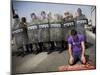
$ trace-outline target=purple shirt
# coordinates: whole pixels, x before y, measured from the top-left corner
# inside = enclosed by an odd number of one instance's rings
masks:
[[[69,36],[68,39],[68,44],[71,44],[72,46],[72,53],[76,53],[75,54],[80,51],[82,51],[81,42],[84,41],[84,36],[80,34],[77,34],[78,37],[77,37],[76,41],[74,41],[72,36]]]

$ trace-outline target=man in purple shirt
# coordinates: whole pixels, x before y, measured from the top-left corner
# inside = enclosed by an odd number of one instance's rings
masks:
[[[83,35],[77,33],[77,31],[73,29],[72,31],[71,29],[71,34],[68,38],[67,41],[68,39],[68,43],[69,57],[69,64],[71,65],[75,64],[77,60],[79,60],[83,63],[81,64],[85,64],[86,63],[85,54],[85,50],[84,37]]]

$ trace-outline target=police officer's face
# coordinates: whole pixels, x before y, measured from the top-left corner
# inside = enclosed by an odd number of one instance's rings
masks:
[[[34,15],[33,14],[31,18],[34,19],[37,17]]]
[[[46,14],[44,13],[41,14],[42,17],[46,17]]]

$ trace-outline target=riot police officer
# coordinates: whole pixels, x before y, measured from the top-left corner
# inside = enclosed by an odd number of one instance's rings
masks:
[[[77,12],[75,19],[75,28],[77,31],[79,33],[83,35],[84,35],[85,41],[86,44],[87,42],[86,38],[85,25],[88,24],[88,21],[86,17],[82,12],[81,8],[79,8],[78,7]],[[82,21],[83,19],[83,23],[81,23]],[[84,21],[85,19],[85,23]]]
[[[65,11],[67,12],[64,12],[63,23],[63,31],[61,32],[63,32],[62,45],[63,49],[66,49],[67,47],[67,43],[66,39],[69,35],[71,29],[74,29],[74,20],[73,15],[69,12]],[[68,23],[68,24],[67,25],[67,23]],[[70,25],[70,26],[69,27],[69,25]]]
[[[27,25],[28,25],[27,21],[25,17],[22,17],[21,20],[20,24],[20,28],[24,29],[23,30],[21,37],[22,36],[23,49],[25,51],[23,51],[25,55],[27,52],[32,52],[32,47],[29,43],[29,41],[27,31]]]
[[[55,44],[51,37],[51,32],[52,30],[50,26],[49,30],[49,34],[50,40],[49,39],[50,47],[48,50],[48,54],[49,54],[53,51],[51,50],[54,50],[55,46]],[[49,12],[48,15],[48,19],[49,27],[54,21],[54,20],[53,16],[51,12]]]
[[[29,42],[32,44],[34,52],[32,52],[37,54],[39,50],[38,49],[38,28],[39,20],[35,13],[32,13],[31,16],[31,21],[28,27],[28,30]]]
[[[11,29],[12,29],[12,38],[14,49],[15,50],[16,50],[18,55],[22,54],[18,51],[22,46],[21,45],[20,46],[17,40],[19,38],[16,36],[19,36],[15,34],[17,33],[13,33],[13,32],[19,28],[19,24],[20,22],[18,14],[14,13],[13,12],[13,17],[12,21],[13,19]]]
[[[83,12],[82,11],[80,7],[79,9],[78,7],[77,12],[75,19],[75,22],[79,21],[77,20],[87,19],[85,15],[81,13]],[[85,25],[83,24],[77,24],[76,22],[75,27],[78,33],[85,35]]]
[[[61,48],[61,43],[60,43],[62,39],[62,35],[61,37],[62,33],[61,23],[62,21],[62,16],[59,14],[54,14],[54,18],[50,21],[50,35],[51,47],[51,51],[49,52],[50,54],[53,50],[57,49],[58,50],[57,48]]]
[[[39,42],[39,46],[40,52],[49,48],[49,42],[48,44],[49,38],[49,28],[47,15],[45,11],[42,11],[41,13],[40,20],[39,24],[40,22],[39,27],[38,38]]]

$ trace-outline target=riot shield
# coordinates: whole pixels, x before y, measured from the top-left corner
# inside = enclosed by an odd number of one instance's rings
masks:
[[[44,24],[39,24],[39,28],[38,37],[38,41],[44,43],[46,45],[44,45],[47,49],[48,45],[49,41],[50,41],[49,34],[49,24],[47,23],[42,23]]]
[[[57,47],[61,47],[62,35],[62,27],[61,23],[50,23],[50,41],[54,41],[55,43],[56,48]]]
[[[34,50],[35,48],[36,50],[36,46],[33,44],[37,44],[38,42],[38,28],[37,24],[35,24],[28,26],[27,30],[28,28],[27,34],[28,32],[29,43],[32,44]]]
[[[30,25],[32,26],[28,26],[28,32],[29,42],[33,43],[37,43],[38,41],[38,34],[37,36],[38,29],[37,25]]]
[[[70,35],[70,31],[75,28],[75,24],[74,21],[67,21],[69,22],[64,22],[63,27],[63,40],[66,41],[66,38]]]
[[[75,23],[75,27],[78,33],[85,35],[86,35],[85,32],[85,25],[89,24],[88,23],[88,20],[86,19],[78,19],[80,20],[76,20]]]
[[[21,28],[15,30],[13,30],[12,33],[15,38],[15,43],[17,47],[18,50],[20,48],[24,46],[23,45],[24,42],[22,34],[23,34],[23,29]]]
[[[67,39],[70,34],[71,30],[75,28],[75,22],[73,21],[66,21],[68,22],[64,22],[63,25],[63,29],[62,33],[63,39],[62,37],[63,43],[63,48],[66,48],[67,46]]]

